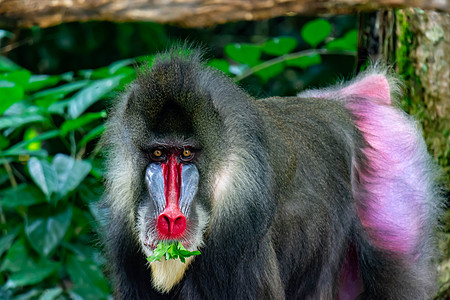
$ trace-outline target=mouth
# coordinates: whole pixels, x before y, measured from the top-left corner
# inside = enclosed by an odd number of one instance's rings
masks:
[[[143,242],[144,247],[148,250],[152,252],[156,249],[158,244],[161,242],[169,242],[176,243],[181,242],[183,246],[184,247],[189,250],[192,245],[192,242],[184,240],[156,240],[152,241],[147,241]]]
[[[154,249],[156,249],[158,243],[152,242],[143,242],[144,247],[148,249],[146,250],[154,251]]]

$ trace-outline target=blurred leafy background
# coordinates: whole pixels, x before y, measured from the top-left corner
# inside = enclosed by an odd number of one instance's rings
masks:
[[[0,299],[100,299],[111,298],[110,286],[103,272],[105,262],[95,230],[101,220],[95,204],[102,194],[103,158],[98,143],[111,102],[135,77],[137,63],[151,63],[153,53],[169,48],[172,43],[186,41],[204,47],[209,64],[224,71],[253,96],[292,95],[305,88],[322,86],[350,77],[355,71],[357,36],[357,19],[353,16],[338,16],[327,19],[296,17],[278,18],[261,22],[238,22],[205,29],[185,29],[151,23],[110,23],[104,22],[70,23],[51,28],[11,29],[0,29],[0,182]],[[447,293],[449,282],[441,282],[441,296]]]

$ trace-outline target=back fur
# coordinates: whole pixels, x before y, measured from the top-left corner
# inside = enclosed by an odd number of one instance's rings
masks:
[[[430,258],[435,257],[435,233],[442,197],[440,188],[437,184],[437,169],[430,157],[417,122],[396,106],[400,92],[399,80],[389,74],[385,68],[376,65],[348,84],[324,90],[314,90],[301,93],[300,97],[333,98],[343,103],[351,113],[357,127],[361,132],[367,145],[362,149],[365,159],[353,161],[353,191],[357,206],[357,213],[370,243],[359,247],[361,269],[372,274],[366,274],[365,285],[371,289],[364,295],[376,295],[375,291],[369,287],[377,285],[378,276],[382,276],[389,264],[400,264],[405,272],[391,274],[390,278],[400,277],[398,291],[392,291],[391,296],[384,295],[390,299],[399,299],[404,296],[394,296],[410,294],[411,299],[425,299],[434,292],[436,284],[434,264]],[[373,270],[370,261],[375,256],[379,256],[388,261],[379,273]],[[403,285],[404,278],[409,278],[413,284]],[[366,237],[359,235],[360,241]]]

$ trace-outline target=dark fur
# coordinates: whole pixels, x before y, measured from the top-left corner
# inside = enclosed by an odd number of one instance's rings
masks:
[[[175,52],[159,56],[150,70],[144,71],[119,101],[111,117],[103,140],[109,151],[107,187],[103,203],[108,210],[105,236],[116,299],[337,299],[339,290],[339,276],[344,260],[354,254],[357,259],[365,289],[361,299],[422,299],[434,291],[429,260],[425,260],[426,267],[414,267],[409,259],[373,246],[356,213],[352,187],[352,159],[363,167],[366,159],[360,149],[367,145],[354,123],[353,117],[341,102],[321,99],[291,97],[254,100],[218,71],[203,66],[198,55],[179,56]],[[162,138],[176,142],[190,140],[201,150],[196,162],[200,175],[199,193],[193,203],[211,213],[201,252],[186,272],[183,279],[169,294],[161,295],[151,287],[151,272],[133,234],[137,221],[129,218],[129,210],[137,210],[140,202],[148,200],[142,179],[148,160],[144,153],[153,141]],[[239,180],[232,180],[232,191],[228,191],[219,204],[212,200],[215,175],[227,161],[232,152],[235,156]],[[134,198],[122,199],[114,187],[116,170],[121,168],[120,162],[127,161],[134,171],[120,189],[129,188]],[[128,211],[115,208],[118,201],[125,201]],[[424,250],[431,257],[433,245]]]

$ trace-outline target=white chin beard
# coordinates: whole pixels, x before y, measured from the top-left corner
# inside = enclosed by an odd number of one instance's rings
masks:
[[[185,263],[182,263],[179,259],[166,261],[164,257],[159,261],[155,261],[150,264],[152,275],[152,283],[155,289],[163,293],[169,292],[183,277],[185,272],[190,264],[195,258],[194,256],[186,258]],[[195,206],[195,208],[199,221],[190,243],[190,245],[186,250],[193,251],[200,250],[203,245],[203,235],[209,220],[206,211],[199,206]],[[141,208],[138,218],[137,227],[139,234],[139,239],[141,244],[141,248],[145,256],[148,257],[153,254],[153,250],[148,247],[144,243],[145,240],[154,242],[157,246],[157,240],[153,239],[149,239],[149,236],[157,236],[156,232],[148,232],[146,227],[145,218],[145,209]]]

